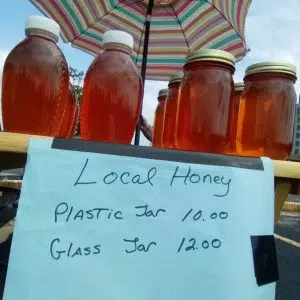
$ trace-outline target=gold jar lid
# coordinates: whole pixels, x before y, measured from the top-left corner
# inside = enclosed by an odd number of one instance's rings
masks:
[[[185,65],[192,62],[199,61],[215,61],[225,63],[229,65],[234,67],[235,65],[235,56],[228,52],[222,50],[212,49],[200,49],[196,51],[191,53],[186,57],[185,61]]]
[[[158,98],[163,97],[168,95],[168,91],[170,90],[167,89],[161,89],[160,91],[159,89]]]
[[[244,82],[238,82],[234,84],[235,91],[243,91],[245,84],[244,86]]]
[[[288,63],[276,62],[265,62],[263,63],[259,63],[251,65],[246,69],[246,73],[245,76],[258,73],[275,72],[288,74],[292,76],[296,79],[296,67],[293,65]]]
[[[182,78],[184,77],[184,73],[183,72],[180,72],[176,73],[170,77],[169,84],[180,82],[181,82]]]

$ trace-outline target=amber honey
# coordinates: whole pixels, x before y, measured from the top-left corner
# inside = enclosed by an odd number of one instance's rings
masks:
[[[66,107],[68,95],[69,75],[67,62],[63,54],[57,46],[59,27],[55,22],[47,18],[34,16],[28,18],[26,25],[26,38],[15,47],[9,54],[4,65],[2,83],[2,108],[4,131],[53,136],[58,136],[60,133]]]
[[[244,88],[244,84],[243,82],[239,82],[234,84],[234,97],[233,104],[231,110],[231,120],[230,139],[230,145],[231,145],[230,149],[226,151],[226,154],[231,154],[235,155],[237,154],[236,147],[237,127],[239,111],[240,102],[242,93],[243,93]]]
[[[83,139],[126,144],[130,144],[140,115],[142,95],[142,85],[140,76],[136,66],[133,62],[131,56],[133,44],[133,39],[128,33],[113,30],[104,34],[104,50],[92,63],[88,70],[84,81],[82,102],[80,119],[81,131],[81,135]]]
[[[77,123],[78,119],[77,117],[78,113],[78,108],[79,108],[77,104],[74,96],[71,89],[71,86],[69,86],[69,90],[68,94],[67,103],[60,132],[59,136],[62,137],[72,137],[75,133]]]
[[[184,74],[183,72],[179,72],[171,77],[168,85],[169,89],[168,95],[166,100],[165,109],[165,113],[162,139],[163,147],[171,149],[175,148],[175,138],[176,118],[178,102],[178,99],[180,84]]]
[[[234,65],[235,60],[234,56],[227,52],[219,50],[202,49],[190,54],[186,59],[184,67],[185,75],[182,81],[178,103],[177,123],[176,127],[175,142],[178,149],[207,152],[218,153],[230,152],[235,147],[230,140],[231,116],[234,97],[233,74],[235,69]]]
[[[153,147],[162,147],[162,136],[164,123],[165,109],[165,104],[168,93],[168,89],[163,89],[159,91],[158,98],[158,104],[156,108],[155,115],[154,123],[153,138],[152,143]]]
[[[268,63],[255,64],[247,68],[244,80],[245,86],[243,94],[240,103],[237,131],[237,150],[239,155],[252,156],[266,156],[273,159],[286,160],[291,152],[292,146],[294,115],[295,111],[296,95],[294,84],[296,80],[296,70],[294,66],[286,63],[276,63],[270,62]]]

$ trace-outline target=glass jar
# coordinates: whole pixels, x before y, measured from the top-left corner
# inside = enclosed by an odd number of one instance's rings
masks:
[[[239,155],[250,156],[266,156],[273,159],[286,160],[291,152],[292,146],[294,117],[296,100],[296,94],[294,86],[296,79],[296,67],[290,64],[273,62],[266,62],[252,65],[247,68],[244,80],[245,84],[244,92],[241,99],[237,131],[237,149]]]
[[[68,98],[69,78],[69,74],[67,62],[63,54],[57,45],[59,33],[59,25],[51,19],[39,16],[32,16],[27,19],[25,30],[26,38],[15,47],[9,54],[4,65],[2,83],[2,103],[3,125],[5,131],[52,136],[58,136],[60,133]]]
[[[152,144],[153,147],[162,147],[162,137],[164,121],[165,109],[165,103],[168,93],[168,89],[163,89],[159,91],[158,98],[158,104],[155,113],[154,126]]]
[[[237,126],[239,111],[240,102],[242,93],[244,89],[244,84],[243,82],[239,82],[234,84],[234,99],[231,112],[231,124],[230,137],[231,143],[230,143],[232,146],[230,150],[226,151],[227,154],[237,154],[236,147],[237,127]]]
[[[170,149],[175,148],[175,138],[176,118],[178,102],[178,99],[180,84],[184,74],[183,72],[178,72],[170,78],[169,85],[168,84],[169,90],[168,95],[166,100],[165,109],[165,113],[163,129],[162,140],[162,144],[163,148],[168,148]]]
[[[82,101],[80,116],[81,136],[83,139],[124,144],[130,144],[140,115],[142,96],[143,92],[141,78],[138,70],[131,57],[133,46],[133,38],[128,33],[116,30],[106,31],[103,38],[104,50],[92,63],[88,70],[84,81]]]
[[[176,132],[175,142],[178,149],[217,153],[224,153],[226,149],[230,151],[234,146],[230,140],[231,110],[233,104],[234,86],[232,77],[235,69],[235,59],[233,55],[225,51],[209,49],[201,49],[187,56],[184,66],[185,75],[181,85],[178,106]]]

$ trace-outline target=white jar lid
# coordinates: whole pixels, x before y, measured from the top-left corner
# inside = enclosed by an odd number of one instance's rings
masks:
[[[116,30],[108,30],[110,31],[106,31],[103,36],[103,45],[110,43],[116,43],[124,45],[132,49],[133,49],[133,37],[129,34],[127,32]]]
[[[54,35],[58,38],[60,32],[60,28],[58,24],[56,22],[49,18],[41,16],[29,16],[27,19],[25,26],[25,31],[28,29],[38,29],[46,31]]]

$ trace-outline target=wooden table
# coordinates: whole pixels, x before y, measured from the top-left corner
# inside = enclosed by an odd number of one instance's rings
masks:
[[[36,136],[23,134],[0,132],[0,170],[6,170],[16,168],[22,168],[25,166],[27,153],[28,143],[30,138],[50,138],[48,137]],[[291,190],[297,191],[300,181],[300,162],[284,161],[273,160],[275,176],[275,221],[278,220],[281,210]],[[21,188],[21,181],[11,181],[8,180],[0,182],[0,189],[1,191],[1,186],[19,189]]]

